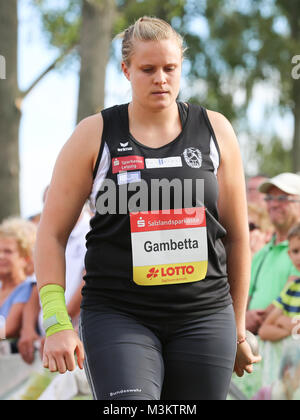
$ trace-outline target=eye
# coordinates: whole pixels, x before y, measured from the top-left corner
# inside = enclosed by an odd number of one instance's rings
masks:
[[[171,67],[169,67],[165,68],[166,73],[167,72],[171,72],[175,70],[175,67],[173,66]]]
[[[145,68],[141,70],[146,73],[151,73],[153,70],[153,68]]]

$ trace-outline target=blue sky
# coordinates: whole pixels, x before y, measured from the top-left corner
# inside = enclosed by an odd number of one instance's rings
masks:
[[[54,165],[59,152],[75,128],[78,89],[79,85],[78,70],[75,65],[71,70],[60,72],[52,71],[34,88],[24,101],[22,107],[22,116],[20,130],[20,163],[21,167],[20,182],[21,211],[23,218],[42,211],[42,195],[45,187],[50,181]],[[27,0],[22,0],[19,5],[19,84],[21,89],[26,89],[31,83],[57,56],[57,50],[49,47],[41,29],[39,20],[36,11],[30,7]],[[125,77],[119,74],[114,65],[109,63],[107,74],[105,107],[130,101],[130,86]],[[255,98],[249,111],[249,117],[253,124],[254,130],[259,131],[265,123],[262,119],[264,104],[276,101],[277,93],[274,84],[257,86]],[[280,134],[284,130],[287,145],[292,139],[292,119],[288,116],[283,119],[278,115],[274,114],[272,121],[269,121],[271,127]],[[247,147],[247,139],[242,133],[238,133],[244,162],[248,162]],[[248,172],[255,172],[255,161],[247,165]],[[183,77],[182,83],[183,87],[182,91],[185,92],[185,82]]]

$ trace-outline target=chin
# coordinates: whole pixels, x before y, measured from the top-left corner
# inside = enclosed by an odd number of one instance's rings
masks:
[[[167,96],[169,97],[161,98],[152,98],[155,99],[148,103],[151,108],[154,109],[165,109],[169,107],[174,104],[175,100],[173,97]]]

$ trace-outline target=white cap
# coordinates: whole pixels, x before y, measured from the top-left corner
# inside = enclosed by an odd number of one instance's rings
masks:
[[[296,174],[292,173],[282,173],[272,178],[267,180],[260,184],[258,188],[260,192],[265,193],[267,193],[270,188],[270,187],[274,186],[278,188],[284,192],[288,194],[295,195],[299,195],[300,197],[300,176]]]

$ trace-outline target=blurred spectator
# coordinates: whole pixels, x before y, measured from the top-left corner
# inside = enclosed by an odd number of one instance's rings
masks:
[[[261,388],[252,399],[255,400],[300,400],[300,347],[298,343],[294,342],[287,347],[284,352],[280,365],[279,378],[270,386]]]
[[[262,340],[275,341],[281,340],[300,330],[300,278],[298,278],[288,283],[278,298],[273,303],[274,307],[264,322],[259,330],[259,334]],[[300,271],[300,224],[296,224],[290,231],[288,235],[289,247],[288,253],[295,267]]]
[[[295,269],[288,255],[288,246],[287,235],[290,228],[295,224],[300,221],[300,176],[292,173],[283,173],[262,183],[258,189],[265,194],[265,199],[270,220],[273,226],[275,232],[271,240],[258,252],[254,256],[252,262],[248,309],[246,319],[246,325],[247,329],[256,334],[262,323],[270,311],[274,307],[271,304],[280,294],[290,276],[300,277],[300,272]]]
[[[90,228],[90,219],[91,215],[85,205],[77,222],[69,237],[66,249],[66,258],[65,295],[68,312],[72,319],[73,325],[76,329],[78,322],[80,312],[81,296],[81,291],[83,284],[83,276],[85,272],[84,259],[86,250],[85,243],[85,237]],[[34,360],[34,353],[37,342],[41,342],[43,347],[44,331],[42,325],[43,318],[38,294],[37,287],[35,286],[31,297],[25,307],[21,335],[18,345],[19,352],[26,363],[32,363]]]
[[[258,175],[248,178],[246,185],[247,199],[248,203],[252,203],[257,205],[263,208],[266,208],[266,204],[264,200],[264,194],[261,193],[258,188],[266,179],[268,178],[263,175]]]
[[[17,218],[10,218],[4,220],[0,225],[0,314],[5,320],[5,338],[17,338],[19,334],[22,320],[22,313],[25,303],[29,300],[32,288],[33,260],[33,252],[36,236],[36,226],[31,222]]]
[[[266,209],[254,203],[248,203],[248,217],[250,236],[250,246],[252,254],[253,255],[261,249],[266,243],[270,241],[273,231],[273,227],[271,223]]]

